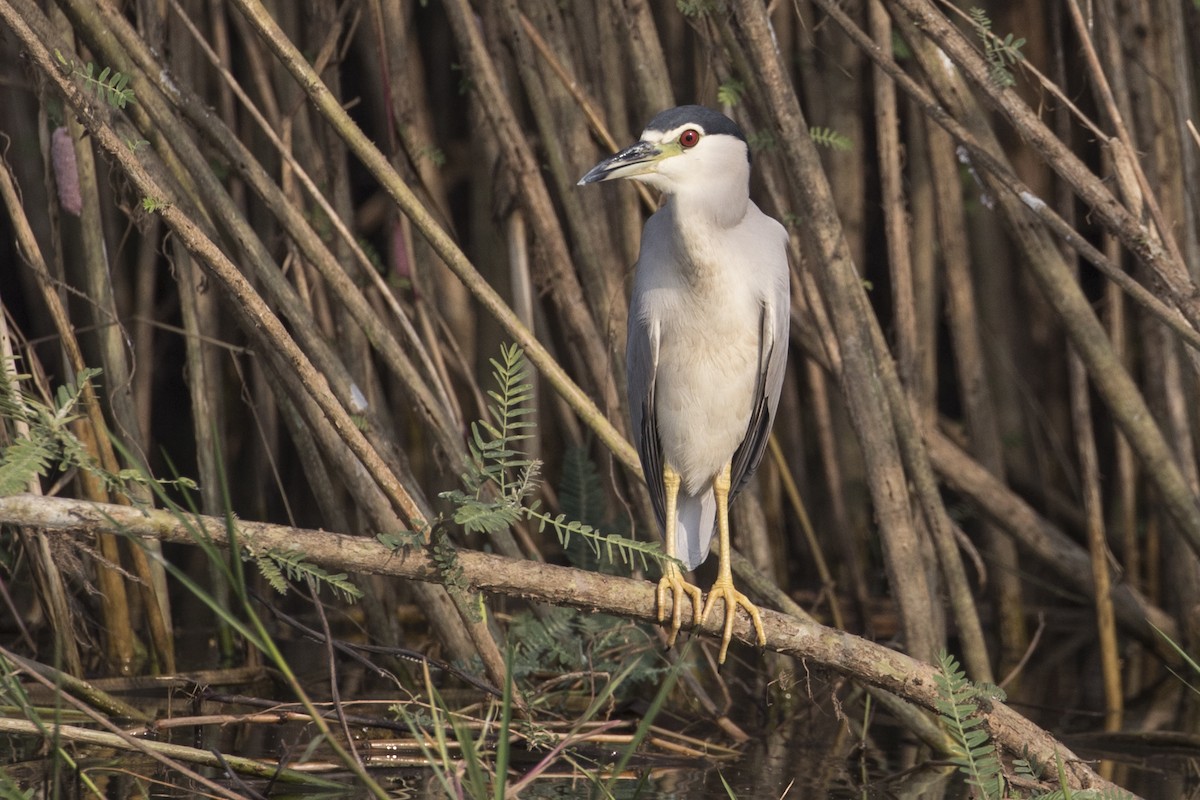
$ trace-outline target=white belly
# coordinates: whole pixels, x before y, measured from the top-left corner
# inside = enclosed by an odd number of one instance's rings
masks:
[[[718,313],[697,314],[691,309],[679,309],[681,313],[663,319],[658,371],[655,384],[655,396],[658,430],[665,461],[680,473],[685,491],[694,495],[707,489],[713,477],[729,462],[745,435],[754,397],[759,355],[758,334],[759,314],[753,309],[739,315],[727,306]]]
[[[655,361],[653,384],[657,428],[662,459],[681,475],[684,491],[694,496],[708,490],[712,479],[731,459],[746,435],[758,381],[761,335],[767,308],[775,317],[787,313],[787,284],[786,231],[751,204],[744,219],[737,226],[721,229],[684,215],[676,219],[677,206],[673,197],[646,225],[635,281],[637,334],[646,340],[646,359]]]

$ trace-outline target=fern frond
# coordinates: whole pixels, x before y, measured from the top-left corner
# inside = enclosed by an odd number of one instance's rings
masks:
[[[395,532],[376,534],[376,540],[393,551],[402,550],[423,546],[425,542],[421,534],[410,530],[403,530]],[[437,525],[440,520],[435,520],[432,524]]]
[[[276,561],[267,554],[259,554],[254,559],[260,573],[267,582],[269,586],[279,594],[286,595],[290,587],[289,581],[283,573]]]
[[[718,103],[724,106],[736,106],[741,102],[742,96],[745,90],[745,86],[743,82],[735,78],[730,78],[718,88],[717,97]]]
[[[992,22],[984,10],[975,6],[969,13],[977,35],[984,47],[984,55],[991,68],[991,80],[998,85],[1006,87],[1015,85],[1015,78],[1008,67],[1024,60],[1024,54],[1020,51],[1026,42],[1025,38],[1015,38],[1011,32],[1002,39],[992,32]]]
[[[26,491],[31,481],[37,476],[47,476],[57,451],[53,441],[47,441],[34,430],[33,436],[19,438],[6,448],[0,456],[0,498]]]
[[[532,497],[540,484],[541,461],[534,460],[527,462],[520,467],[515,481],[510,487],[509,497],[515,502],[522,502]]]
[[[747,143],[749,148],[752,153],[759,153],[774,150],[777,146],[777,141],[771,130],[758,130],[749,134],[747,138]]]
[[[128,103],[133,102],[135,97],[134,91],[128,87],[130,80],[129,76],[120,72],[115,72],[109,67],[104,67],[98,75],[95,74],[96,65],[90,61],[83,70],[77,70],[76,74],[82,77],[89,90],[93,91],[98,101],[105,102],[114,108],[124,109]]]
[[[528,438],[530,434],[521,432],[533,427],[533,423],[521,418],[532,414],[533,384],[528,382],[529,372],[523,351],[518,345],[501,346],[503,363],[491,358],[494,369],[493,377],[499,389],[489,391],[488,395],[496,402],[490,409],[493,417],[501,428],[504,441],[513,442]]]
[[[954,751],[951,760],[966,776],[967,783],[978,788],[984,800],[999,800],[1003,795],[1002,766],[987,732],[982,726],[983,718],[977,715],[979,708],[978,699],[987,695],[968,680],[957,661],[943,650],[939,655],[939,671],[934,677],[938,691],[937,710],[954,745]]]
[[[349,578],[346,573],[331,573],[319,566],[305,560],[303,553],[293,550],[286,551],[271,550],[255,558],[260,570],[271,586],[281,593],[286,593],[288,581],[299,582],[310,578],[319,586],[326,586],[348,602],[353,602],[362,597],[362,592]]]
[[[1022,757],[1014,758],[1013,763],[1014,770],[1017,775],[1029,778],[1035,780],[1040,780],[1045,770],[1045,765],[1038,760],[1034,755],[1030,753],[1027,745],[1022,748]]]
[[[540,482],[541,461],[529,458],[519,449],[519,443],[533,435],[533,388],[523,350],[517,345],[502,345],[500,359],[491,359],[495,388],[489,390],[488,419],[473,422],[468,446],[472,456],[462,475],[462,488],[443,492],[439,496],[454,505],[453,520],[470,533],[496,533],[523,519],[536,523],[540,532],[548,526],[553,528],[562,546],[567,549],[573,539],[583,541],[597,558],[605,556],[614,563],[618,558],[625,564],[639,563],[646,568],[652,560],[660,564],[665,557],[658,545],[640,542],[615,534],[602,534],[592,524],[576,519],[568,519],[566,514],[553,515],[541,509],[536,495]],[[595,495],[603,496],[596,479]]]
[[[529,372],[522,349],[516,345],[501,345],[501,360],[491,359],[495,388],[486,392],[491,401],[487,407],[489,418],[473,422],[468,443],[471,459],[463,478],[463,486],[480,498],[488,484],[494,484],[500,494],[507,497],[513,494],[514,480],[517,492],[526,492],[530,486],[523,484],[519,473],[529,468],[532,462],[519,447],[520,442],[530,438],[534,422],[527,418],[533,414],[533,384],[528,381]]]
[[[564,453],[561,471],[561,479],[558,486],[559,503],[564,513],[568,516],[597,526],[603,521],[604,493],[599,473],[594,463],[588,456],[585,448],[578,446],[569,446]]]
[[[451,491],[440,495],[455,504],[456,508],[452,519],[470,533],[494,533],[508,528],[521,517],[521,506],[504,500],[492,501],[484,500],[456,491]]]
[[[607,512],[607,500],[603,484],[595,464],[583,446],[570,446],[564,454],[560,474],[560,481],[557,487],[560,507],[567,518],[579,520],[598,529],[608,529],[622,534],[627,533],[628,527],[614,528]],[[597,557],[593,550],[581,541],[574,546],[564,548],[565,555],[574,566],[589,570],[612,571],[612,566]]]
[[[513,670],[519,676],[548,671],[566,673],[613,674],[632,666],[625,685],[631,689],[640,681],[657,682],[669,666],[657,657],[653,637],[646,628],[636,623],[602,614],[587,614],[571,608],[552,607],[536,615],[529,611],[516,614],[509,626],[509,641],[514,643]]]
[[[973,25],[978,29],[984,32],[990,32],[992,26],[992,22],[984,9],[977,7],[972,7],[969,12]]]
[[[644,570],[652,561],[660,566],[668,560],[658,544],[638,541],[616,534],[602,534],[589,525],[577,520],[568,520],[562,512],[556,516],[536,509],[529,509],[526,516],[538,522],[538,532],[542,531],[548,526],[554,529],[561,545],[564,549],[569,547],[573,537],[577,536],[585,542],[596,557],[605,556],[610,562],[615,563],[614,553],[619,558],[621,563],[632,565],[637,561]]]
[[[0,416],[25,423],[28,433],[12,442],[0,455],[0,495],[7,495],[26,490],[29,482],[40,476],[47,477],[56,461],[59,472],[77,467],[101,476],[107,484],[113,479],[95,464],[91,454],[70,429],[70,424],[80,417],[77,408],[85,387],[100,370],[84,369],[78,373],[76,382],[59,385],[49,406],[21,389],[21,382],[30,376],[24,375],[11,376],[6,371],[0,389]]]
[[[446,534],[442,531],[436,529],[431,533],[430,555],[440,574],[447,589],[455,592],[464,593],[468,591],[469,585],[457,556],[457,550]],[[476,614],[477,606],[472,603],[463,603],[466,607],[473,610],[472,615],[477,622],[482,618],[482,614]]]
[[[853,149],[853,140],[843,134],[826,127],[814,126],[809,131],[811,140],[815,143],[833,150],[844,151],[848,151]]]

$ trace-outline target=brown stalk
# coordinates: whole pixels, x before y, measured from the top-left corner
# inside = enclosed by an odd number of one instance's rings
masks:
[[[1081,473],[1088,546],[1090,555],[1105,701],[1104,729],[1110,731],[1120,730],[1123,710],[1123,691],[1121,673],[1121,658],[1111,597],[1111,585],[1108,563],[1109,554],[1104,523],[1098,459],[1094,438],[1094,427],[1092,423],[1086,372],[1083,363],[1073,355],[1069,362],[1072,405],[1072,419]]]
[[[936,468],[946,486],[965,495],[975,507],[1003,528],[1041,564],[1049,568],[1066,585],[1094,600],[1096,590],[1088,552],[963,451],[943,434],[934,432],[929,436],[929,452]],[[1116,617],[1123,626],[1157,651],[1164,660],[1173,661],[1176,657],[1150,626],[1157,627],[1172,638],[1178,640],[1179,627],[1174,618],[1156,606],[1139,591],[1123,582],[1112,586],[1111,595]]]
[[[829,189],[796,98],[780,61],[762,7],[748,0],[734,5],[738,37],[742,42],[782,143],[784,157],[798,197],[802,230],[822,262],[816,274],[836,332],[842,359],[841,382],[866,462],[872,496],[883,539],[888,570],[900,612],[908,650],[918,658],[932,659],[941,637],[931,626],[934,618],[926,574],[927,566],[916,531],[892,419],[871,340],[863,336],[862,326],[869,317],[860,282],[846,245]]]
[[[923,425],[936,420],[936,409],[922,403],[931,393],[933,387],[922,386],[919,368],[920,350],[913,270],[901,164],[901,147],[895,85],[879,66],[875,64],[873,71],[874,105],[877,129],[877,145],[888,265],[891,271],[898,372],[909,393],[917,402],[918,417]],[[890,58],[892,30],[889,18],[881,0],[869,0],[868,9],[871,36],[881,50]]]
[[[70,362],[79,364],[76,371],[83,368],[83,359],[65,308],[57,292],[31,226],[22,205],[19,191],[8,163],[4,161],[0,166],[0,194],[12,225],[19,254],[33,271],[52,320],[61,337]],[[79,676],[83,674],[82,661],[74,633],[75,621],[65,580],[55,561],[47,540],[40,532],[27,532],[23,537],[33,565],[40,598],[52,623],[56,645],[62,657],[64,667],[69,674]],[[15,354],[8,326],[7,311],[0,302],[0,356],[5,360],[2,366],[9,393],[17,392]],[[89,388],[84,391],[93,395],[90,402],[84,402],[90,413],[97,405],[93,392]],[[19,436],[26,425],[14,419],[14,433]],[[29,490],[40,491],[40,484],[35,481]]]
[[[359,496],[360,504],[377,509],[373,522],[377,530],[420,529],[427,515],[401,485],[392,470],[402,470],[402,459],[392,452],[386,466],[338,404],[341,426],[337,414],[331,415],[328,406],[319,401],[312,403],[300,402],[299,407],[305,410],[308,425],[315,429],[320,428],[326,451],[341,456],[342,440],[354,451],[356,439],[361,443],[353,458],[341,458],[343,483]],[[456,610],[449,611],[456,602],[437,596],[443,589],[421,587],[416,592],[430,619],[435,621],[438,632],[454,649],[458,657],[469,657],[470,652],[479,652],[496,681],[503,672],[503,658],[486,628],[469,620],[473,618],[473,611],[459,602]],[[195,166],[191,173],[196,176],[209,203],[225,208],[215,216],[241,230],[238,240],[260,252],[249,261],[276,299],[289,309],[288,317],[293,320],[305,318],[306,312],[292,289],[270,265],[271,261],[254,235],[245,228],[245,221],[228,204],[228,200],[207,167]],[[298,370],[288,359],[271,359],[277,379],[293,393],[293,399],[304,399],[320,392],[326,386],[323,374],[337,375],[337,382],[345,391],[350,382],[345,370],[322,339],[313,336],[314,326],[309,322],[294,327],[306,339],[307,349],[318,355],[322,368],[319,373],[310,366]],[[366,503],[361,497],[371,492],[371,486],[359,480],[361,468],[358,461],[364,454],[360,445],[365,445],[369,454],[365,465],[387,493],[391,488],[391,497],[406,516],[406,524],[397,523],[394,513]],[[229,264],[229,271],[223,273],[239,287],[233,294],[240,302],[259,306],[268,315],[262,301]],[[145,91],[141,100],[146,106],[157,110],[158,129],[167,130],[175,125],[175,120],[152,92]],[[196,162],[198,154],[188,145],[188,139],[181,133],[176,139],[181,147],[181,154]],[[121,19],[100,28],[103,37],[125,29]],[[262,351],[264,355],[273,355],[280,339],[273,337]],[[294,350],[292,357],[303,357],[288,339],[282,339],[284,354],[289,348]],[[260,332],[263,325],[246,320],[243,325],[247,331]],[[471,645],[466,645],[456,633],[461,627],[469,634]],[[340,434],[326,435],[326,428],[331,417]],[[200,252],[207,252],[209,265],[215,249],[206,244]],[[389,444],[377,438],[373,442],[382,445],[384,456],[388,455]],[[378,626],[380,632],[388,630],[384,617]],[[238,310],[251,318],[255,311],[246,312],[244,305]],[[109,54],[115,59],[121,58],[120,49]],[[331,396],[326,396],[326,402],[338,402]],[[284,336],[281,329],[277,329],[274,336]],[[80,12],[88,12],[89,8],[79,7]]]
[[[1100,457],[1097,450],[1087,371],[1081,359],[1073,350],[1068,355],[1068,385],[1071,419],[1079,468],[1087,547],[1089,551],[1094,591],[1094,603],[1105,711],[1104,731],[1118,731],[1122,728],[1125,691],[1120,646],[1111,592],[1108,537],[1106,530],[1104,500],[1102,492]],[[1065,187],[1059,186],[1056,201],[1065,220],[1074,221],[1072,197]],[[1055,129],[1064,141],[1069,141],[1069,121],[1064,109],[1055,113]],[[1055,77],[1065,86],[1067,76],[1060,45],[1055,63]],[[1106,759],[1099,764],[1098,772],[1111,780],[1115,763]],[[1079,34],[1084,34],[1078,8],[1068,2]],[[1063,253],[1078,280],[1080,266],[1070,253]],[[1110,115],[1117,112],[1105,85]],[[1114,349],[1119,359],[1120,350],[1114,342]],[[1088,60],[1096,56],[1093,50]]]
[[[1099,178],[1090,171],[1046,126],[1012,89],[1000,86],[992,80],[989,65],[963,33],[936,10],[929,0],[888,0],[892,5],[903,10],[908,20],[940,48],[994,107],[1005,115],[1024,140],[1040,154],[1044,162],[1073,187],[1076,193],[1137,257],[1163,281],[1173,302],[1194,327],[1200,327],[1200,292],[1189,276],[1185,265],[1171,245],[1165,251],[1149,232],[1112,194]],[[1164,241],[1171,242],[1169,235],[1164,231]],[[829,0],[817,0],[824,8]]]
[[[111,128],[93,115],[88,98],[54,66],[55,62],[44,45],[33,49],[43,70],[53,74],[54,81],[79,114],[91,123],[89,128],[116,162],[120,164],[143,196],[161,204],[158,211],[190,250],[206,262],[253,322],[250,330],[261,335],[282,353],[330,422],[416,531],[426,526],[415,502],[360,431],[331,390],[326,375],[345,375],[324,343],[312,336],[312,329],[298,324],[292,329],[308,340],[309,351],[322,357],[320,373],[240,271],[189,216],[175,204],[174,191],[138,161]],[[207,200],[217,203],[223,222],[232,225],[240,243],[253,250],[262,244],[246,227],[202,159],[188,173],[208,189]],[[275,269],[264,268],[272,261],[265,252],[258,252],[247,261],[257,268],[256,275],[275,288],[275,300],[288,302],[290,319],[303,320],[306,315],[295,305],[295,293]],[[24,22],[36,18],[36,11],[29,9],[20,18],[10,5],[7,10],[16,30],[32,31]],[[86,28],[103,42],[110,29],[104,24]],[[197,155],[184,146],[188,140],[181,134],[176,143],[182,156]],[[173,117],[165,111],[154,119],[160,125],[171,126]],[[119,64],[119,47],[109,41],[108,53]],[[153,94],[147,93],[143,105],[154,105]],[[71,8],[82,13],[90,10],[73,3]],[[23,5],[26,0],[13,0]]]
[[[446,5],[450,23],[472,76],[472,88],[479,93],[480,104],[500,147],[504,162],[519,196],[527,208],[530,227],[543,256],[535,260],[539,285],[549,290],[564,323],[567,341],[580,358],[589,387],[599,399],[599,406],[611,413],[620,406],[611,368],[614,362],[606,346],[608,339],[588,312],[589,304],[571,267],[571,258],[551,200],[524,132],[518,123],[476,23],[474,13],[465,0],[453,0]],[[251,0],[235,0],[244,11]]]
[[[920,401],[932,392],[932,387],[921,386],[920,359],[915,288],[901,173],[899,125],[894,84],[877,65],[874,69],[875,103],[878,131],[881,184],[889,266],[892,272],[893,302],[898,349],[896,385],[903,384],[908,401],[898,394],[892,403],[907,460],[914,463],[909,468],[916,476],[919,495],[948,586],[954,612],[963,640],[963,658],[976,680],[991,681],[991,668],[978,614],[949,520],[925,456],[912,454],[925,448],[919,440],[921,429],[935,423],[937,410],[931,405],[921,406]],[[890,55],[892,30],[889,18],[880,0],[873,0],[868,8],[872,38]],[[886,344],[877,340],[878,358],[886,363],[888,356]],[[889,394],[897,395],[888,379]]]
[[[461,426],[440,380],[422,377],[389,327],[385,326],[346,270],[320,240],[300,210],[300,200],[286,198],[277,185],[228,127],[222,125],[209,114],[203,102],[184,88],[170,94],[183,114],[206,135],[211,144],[224,150],[231,162],[293,237],[304,256],[314,264],[340,304],[345,307],[388,366],[417,401],[416,405],[438,437],[439,445],[449,456],[456,457],[463,451],[458,433]],[[325,213],[340,237],[340,244],[349,249],[360,274],[368,276],[405,334],[405,343],[418,352],[426,377],[438,375],[404,312],[343,221],[347,215],[334,209],[302,166],[290,152],[223,64],[213,63],[246,110],[289,165],[290,172]],[[164,77],[152,69],[153,55],[140,48],[138,37],[125,27],[117,27],[123,43],[137,58],[149,77]],[[199,45],[215,60],[215,54],[205,46],[197,30],[184,20]],[[319,159],[309,158],[307,163],[316,163]]]
[[[487,312],[493,316],[525,351],[530,360],[623,463],[636,471],[638,462],[633,448],[608,421],[592,401],[571,379],[472,266],[460,249],[438,225],[381,154],[353,123],[311,71],[306,61],[276,28],[270,18],[260,6],[247,0],[234,0],[238,6],[257,27],[278,57],[306,90],[310,98],[345,139],[353,152],[380,182],[435,250],[468,287]]]
[[[131,382],[123,332],[118,320],[100,212],[97,172],[90,142],[84,139],[84,127],[72,119],[68,124],[74,146],[83,203],[80,217],[81,247],[80,261],[85,289],[97,328],[100,359],[104,372],[100,380],[108,388],[105,394],[113,418],[130,452],[140,454],[139,427],[131,403]],[[118,608],[127,602],[124,582],[115,569],[122,561],[116,542],[99,541],[99,550],[111,564],[98,567],[97,577],[104,594],[100,602],[105,610],[109,656],[123,673],[133,670],[135,648],[130,608]],[[144,552],[129,551],[128,555],[138,580],[132,588],[140,593],[154,650],[165,669],[174,670],[173,642],[169,632],[169,605],[166,597],[157,597],[154,588],[156,584]],[[115,474],[120,469],[106,428],[92,426],[86,434],[105,469]],[[94,499],[108,501],[108,491],[97,482],[92,485]]]
[[[893,61],[882,54],[871,39],[837,5],[826,0],[814,0],[876,64],[882,67],[895,82],[920,105],[927,116],[945,130],[968,151],[973,166],[984,171],[1017,197],[1057,236],[1120,287],[1133,299],[1152,313],[1194,349],[1200,349],[1200,327],[1170,304],[1164,302],[1139,283],[1091,244],[1068,224],[1024,182],[1020,180],[1005,160],[996,156],[990,147],[965,124],[949,112],[940,102]]]
[[[946,311],[957,370],[959,391],[972,453],[987,470],[1003,482],[1006,470],[1004,456],[975,300],[975,290],[970,273],[970,252],[967,240],[961,185],[951,139],[942,129],[931,126],[927,132],[929,159],[932,172],[945,291]],[[999,673],[1006,674],[1018,662],[1028,643],[1024,620],[1018,556],[1014,543],[986,521],[979,532],[994,565],[987,577],[999,621]]]
[[[1022,254],[1022,260],[1054,309],[1069,338],[1087,366],[1090,377],[1145,466],[1189,546],[1200,554],[1200,505],[1184,479],[1173,454],[1139,390],[1114,353],[1089,302],[1044,229],[1033,219],[1025,202],[1000,187],[990,171],[982,176],[997,200],[1011,237]],[[952,113],[965,121],[976,141],[985,142],[995,155],[1001,151],[990,126],[957,73],[944,68],[936,47],[907,24],[902,26],[932,86]]]
[[[603,215],[594,214],[593,209],[599,199],[577,189],[577,181],[590,164],[580,162],[580,154],[590,161],[592,148],[590,135],[580,116],[575,112],[577,99],[565,91],[561,80],[543,75],[538,67],[544,60],[539,61],[515,0],[506,0],[497,6],[506,39],[514,54],[516,64],[542,143],[552,181],[575,245],[573,251],[567,251],[565,238],[562,247],[564,258],[570,263],[568,252],[575,254],[574,264],[582,279],[581,294],[591,309],[597,335],[606,352],[618,385],[623,389],[623,359],[616,346],[617,336],[626,329],[627,305],[622,282],[628,265],[608,245]],[[535,233],[535,242],[544,234],[545,227],[535,217],[549,207],[549,187],[545,187],[547,205],[525,201],[529,211],[527,222]],[[545,15],[559,15],[558,7],[553,6],[544,8]],[[619,404],[611,407],[613,418]],[[519,131],[523,141],[529,135]],[[496,101],[484,97],[485,104]],[[564,43],[560,50],[570,52]]]

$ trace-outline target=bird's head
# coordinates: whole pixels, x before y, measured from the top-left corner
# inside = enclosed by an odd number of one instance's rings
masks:
[[[620,178],[628,178],[645,183],[671,195],[720,198],[723,203],[748,195],[750,156],[745,136],[737,124],[722,114],[699,105],[685,105],[661,112],[648,123],[638,142],[597,164],[579,180],[580,185]]]

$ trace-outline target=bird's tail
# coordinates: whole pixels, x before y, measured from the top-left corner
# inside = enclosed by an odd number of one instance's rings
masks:
[[[699,495],[689,495],[681,488],[677,501],[677,519],[675,531],[676,554],[688,571],[693,570],[707,558],[715,530],[716,514],[716,504],[715,495],[710,487]]]

